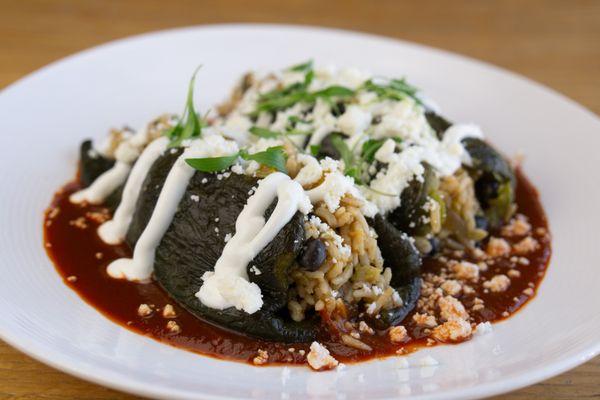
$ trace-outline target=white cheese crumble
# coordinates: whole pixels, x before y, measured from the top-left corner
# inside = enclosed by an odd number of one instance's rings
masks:
[[[315,158],[307,154],[297,154],[297,161],[303,166],[294,179],[304,187],[305,186],[313,184],[317,182],[322,178],[323,170],[318,160]]]
[[[373,217],[376,213],[376,209],[372,204],[365,200],[362,194],[356,186],[353,179],[343,174],[340,168],[340,162],[327,157],[320,161],[320,166],[323,172],[324,179],[320,185],[307,191],[307,195],[309,196],[311,203],[323,202],[331,213],[335,212],[339,207],[341,199],[348,193],[357,199],[363,201],[363,206],[361,210],[366,217]]]
[[[493,331],[492,324],[488,321],[484,322],[482,322],[478,324],[477,325],[474,334],[478,336],[479,336],[491,333]]]
[[[319,97],[313,105],[297,103],[285,109],[275,112],[274,118],[268,113],[260,113],[255,123],[247,115],[256,109],[260,95],[275,89],[302,81],[305,73],[296,71],[284,71],[255,81],[245,92],[235,109],[228,117],[217,121],[218,125],[230,130],[245,131],[253,124],[277,132],[283,132],[290,127],[290,117],[298,117],[302,122],[296,122],[296,127],[312,133],[306,151],[310,151],[310,146],[319,144],[328,134],[338,131],[349,137],[346,142],[355,154],[360,153],[362,143],[370,138],[374,139],[397,138],[403,142],[399,146],[391,139],[379,150],[376,160],[389,164],[368,184],[368,188],[352,186],[368,203],[362,211],[371,216],[378,212],[385,214],[400,205],[400,195],[412,179],[421,180],[424,171],[421,163],[428,162],[440,176],[452,175],[462,164],[470,165],[470,159],[461,142],[466,137],[482,137],[480,129],[472,124],[459,124],[451,126],[440,141],[429,125],[425,116],[425,108],[411,97],[400,100],[380,99],[376,93],[364,89],[363,85],[369,78],[378,84],[388,84],[387,80],[375,78],[369,73],[352,68],[338,68],[332,66],[314,68],[314,77],[308,91],[320,90],[333,85],[340,85],[357,91],[353,102],[347,105],[342,115],[336,117],[331,102]],[[265,151],[269,147],[283,145],[286,140],[297,146],[303,143],[303,135],[293,135],[286,138],[266,138],[249,135],[244,138],[249,145],[249,152]],[[346,184],[342,174],[333,174],[326,186],[328,193],[321,193],[329,209],[335,209],[341,188]],[[319,172],[314,162],[297,179],[303,185],[315,183]],[[256,174],[259,167],[257,161],[243,162],[246,174]]]
[[[310,351],[306,357],[307,361],[311,368],[316,370],[329,369],[335,368],[339,363],[335,358],[331,356],[329,350],[319,343],[315,341],[310,345]]]
[[[255,265],[250,268],[250,272],[251,272],[255,275],[257,276],[262,274],[262,273]]]
[[[371,124],[372,117],[370,112],[356,105],[350,105],[342,115],[338,118],[337,123],[339,130],[349,136],[361,135]]]

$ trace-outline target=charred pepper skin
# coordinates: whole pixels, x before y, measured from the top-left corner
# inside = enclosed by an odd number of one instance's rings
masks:
[[[251,315],[234,308],[218,310],[204,306],[195,295],[202,282],[202,275],[208,271],[212,271],[225,246],[225,234],[235,234],[235,223],[249,196],[248,191],[257,184],[257,179],[249,176],[232,174],[227,178],[219,180],[216,175],[197,171],[191,180],[171,224],[156,251],[154,275],[160,285],[183,307],[200,319],[229,330],[264,340],[286,342],[308,342],[315,339],[318,331],[316,319],[309,319],[300,323],[292,321],[287,314],[287,303],[290,280],[290,270],[294,265],[304,243],[304,223],[302,214],[297,213],[269,245],[264,248],[247,267],[248,279],[260,286],[264,304],[261,309]],[[155,162],[144,181],[134,216],[127,237],[128,244],[133,247],[149,220],[169,170],[178,157],[179,152],[168,152]],[[267,219],[275,205],[275,201],[264,214]],[[252,266],[256,266],[260,274],[253,273]]]
[[[477,138],[466,138],[461,141],[472,160],[472,166],[467,169],[475,182],[476,196],[486,216],[490,228],[496,228],[510,217],[510,207],[514,201],[514,196],[516,184],[516,179],[514,171],[509,162],[497,151],[485,141]],[[425,115],[429,124],[434,129],[439,139],[443,138],[444,132],[453,124],[443,117],[431,111],[427,111]]]
[[[380,311],[380,318],[370,318],[369,323],[375,328],[380,330],[400,324],[404,319],[415,307],[421,291],[421,273],[422,259],[420,254],[408,236],[394,227],[388,220],[378,214],[372,219],[368,221],[378,235],[378,243],[382,256],[385,261],[384,267],[389,267],[392,272],[392,279],[390,284],[399,294],[403,302],[402,306]]]

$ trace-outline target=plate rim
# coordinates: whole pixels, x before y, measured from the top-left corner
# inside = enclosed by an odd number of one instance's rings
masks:
[[[368,38],[382,42],[404,46],[473,64],[502,74],[540,90],[546,96],[556,97],[597,120],[600,118],[596,113],[567,96],[530,78],[499,66],[458,53],[415,42],[367,32],[314,25],[267,23],[216,23],[185,26],[151,31],[119,38],[90,47],[51,62],[11,83],[0,91],[0,96],[6,96],[23,84],[42,77],[53,69],[89,54],[140,40],[168,34],[224,29],[275,29],[291,31],[311,31],[316,33],[331,34]],[[81,362],[64,357],[58,352],[48,352],[46,346],[41,345],[29,337],[16,335],[0,324],[0,339],[28,356],[53,368],[89,382],[132,394],[155,398],[174,399],[183,399],[194,398],[200,395],[207,400],[215,400],[232,399],[232,396],[217,396],[153,384],[143,383],[103,368],[100,375],[98,370]],[[471,387],[447,390],[442,394],[411,396],[411,398],[457,398],[466,399],[486,397],[516,390],[550,378],[585,363],[600,353],[600,339],[595,344],[585,348],[567,358],[534,370],[523,376],[509,376],[494,382],[484,382]],[[279,368],[279,366],[270,366],[269,368]]]

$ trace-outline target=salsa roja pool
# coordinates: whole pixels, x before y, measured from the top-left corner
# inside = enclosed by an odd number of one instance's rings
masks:
[[[44,245],[66,285],[77,292],[85,301],[116,323],[135,332],[173,346],[206,355],[251,363],[260,348],[269,353],[269,363],[304,363],[310,343],[278,343],[263,341],[228,331],[200,320],[175,303],[157,282],[142,284],[109,278],[105,270],[108,264],[115,259],[131,256],[131,249],[126,245],[107,245],[98,238],[96,231],[101,222],[111,217],[108,208],[101,206],[72,204],[68,196],[82,187],[79,180],[66,185],[56,194],[45,216],[44,231]],[[516,199],[519,212],[527,217],[540,246],[533,252],[527,255],[528,265],[519,267],[520,277],[512,280],[510,287],[502,293],[492,293],[480,285],[474,285],[475,293],[471,296],[464,296],[461,300],[468,308],[470,300],[476,297],[484,300],[486,306],[471,314],[474,323],[489,321],[494,322],[508,317],[517,311],[534,296],[547,268],[551,253],[548,224],[536,190],[518,169]],[[393,344],[383,332],[361,339],[374,349],[369,353],[344,345],[329,333],[322,331],[320,340],[340,362],[349,362],[411,352],[423,346],[436,345],[435,341],[426,339],[427,331],[415,324],[411,313],[403,323],[412,339],[403,344]],[[489,278],[514,266],[514,258],[505,257],[481,274]],[[435,273],[442,267],[437,258],[424,258],[423,273]],[[141,304],[147,304],[153,311],[143,318],[137,311]],[[174,308],[175,316],[164,317],[162,311],[167,304]],[[174,330],[167,327],[168,322],[173,320],[180,329]]]

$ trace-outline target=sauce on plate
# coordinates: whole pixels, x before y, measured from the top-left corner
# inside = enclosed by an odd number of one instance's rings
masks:
[[[97,310],[116,323],[130,330],[170,345],[209,356],[251,363],[259,350],[267,350],[270,363],[305,363],[310,343],[274,343],[247,337],[212,325],[197,318],[175,303],[157,282],[141,284],[110,278],[106,272],[106,267],[113,260],[132,255],[128,245],[108,245],[99,238],[96,231],[101,222],[111,217],[109,210],[102,206],[74,204],[69,201],[69,195],[80,189],[81,185],[77,180],[64,186],[54,197],[51,206],[46,213],[44,227],[44,244],[49,255],[66,284]],[[519,277],[511,280],[509,288],[500,293],[493,293],[479,283],[473,285],[474,293],[460,299],[468,309],[474,298],[483,299],[485,306],[470,314],[474,323],[503,320],[513,314],[533,297],[546,271],[551,255],[550,238],[547,221],[536,190],[523,174],[517,169],[516,202],[520,213],[527,217],[539,245],[537,249],[519,258]],[[320,342],[324,344],[335,358],[342,362],[353,362],[367,359],[411,352],[421,347],[438,344],[431,339],[427,340],[428,332],[411,318],[414,311],[402,322],[412,340],[395,345],[384,332],[370,336],[364,335],[361,340],[373,348],[372,352],[365,352],[345,345],[327,332],[321,332]],[[504,273],[516,265],[515,257],[508,256],[498,260],[480,275],[487,278]],[[436,273],[443,267],[437,258],[424,258],[423,273]],[[142,304],[148,305],[152,311],[146,316],[140,316],[138,310]],[[165,305],[172,305],[175,315],[162,315]],[[457,260],[467,259],[458,255]]]

